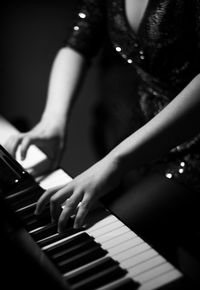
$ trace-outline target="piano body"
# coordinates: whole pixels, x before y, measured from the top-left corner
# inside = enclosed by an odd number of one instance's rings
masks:
[[[33,213],[37,199],[46,189],[56,185],[67,183],[71,178],[61,169],[56,170],[39,182],[35,180],[24,168],[36,160],[44,160],[44,155],[33,147],[33,152],[38,156],[22,164],[12,158],[2,146],[0,146],[0,187],[1,253],[3,269],[2,278],[4,289],[36,289],[36,287],[47,289],[85,290],[94,289],[105,290],[116,289],[136,289],[140,290],[167,289],[199,289],[198,281],[192,271],[184,272],[188,265],[187,252],[183,253],[184,266],[176,265],[170,261],[158,250],[134,231],[134,224],[131,214],[131,197],[130,190],[114,199],[109,198],[96,205],[87,218],[85,228],[75,231],[72,226],[73,217],[69,222],[66,232],[58,235],[56,224],[51,223],[48,207],[40,217],[36,217]],[[140,182],[135,191],[147,190],[152,182],[158,181],[157,175],[143,182],[142,189]],[[161,179],[160,183],[167,182]],[[197,276],[199,271],[196,266]]]

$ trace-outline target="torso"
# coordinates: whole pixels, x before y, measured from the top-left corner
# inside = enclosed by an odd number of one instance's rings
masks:
[[[97,129],[100,146],[106,139],[108,152],[117,144],[151,119],[165,107],[200,71],[200,51],[199,47],[200,37],[200,1],[165,0],[83,0],[82,10],[86,14],[84,18],[77,16],[76,28],[67,44],[88,58],[92,58],[97,52],[105,39],[105,33],[109,36],[110,42],[115,50],[113,54],[119,53],[122,61],[127,62],[123,67],[130,73],[131,80],[125,79],[125,85],[121,82],[123,71],[119,70],[120,79],[118,82],[121,89],[116,88],[116,65],[113,66],[114,79],[107,75],[105,83],[112,83],[114,89],[102,87],[103,100],[104,104],[98,112],[99,123],[103,119],[103,124],[97,124],[97,128],[103,128],[102,137]],[[200,184],[199,180],[200,170],[200,135],[173,149],[164,160],[161,160],[153,169],[168,175],[200,193]],[[137,74],[137,85],[132,78],[132,74]],[[113,70],[110,66],[107,74]],[[106,67],[113,60],[106,62]],[[131,87],[129,92],[127,82]],[[180,168],[181,164],[184,164],[184,168]]]
[[[107,18],[107,24],[109,37],[113,46],[125,60],[136,68],[145,72],[144,78],[147,79],[146,76],[157,86],[164,88],[168,92],[170,88],[169,94],[172,98],[195,76],[199,69],[196,64],[199,62],[200,57],[199,50],[196,39],[197,35],[197,30],[194,15],[200,14],[200,5],[198,14],[194,9],[193,4],[187,1],[179,0],[106,0]],[[173,89],[173,95],[170,93]]]
[[[143,19],[145,13],[149,2],[151,0],[125,0],[125,9],[128,22],[133,31],[137,34],[137,32]]]

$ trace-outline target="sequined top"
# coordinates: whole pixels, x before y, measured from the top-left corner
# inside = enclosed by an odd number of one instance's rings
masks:
[[[144,16],[139,26],[138,32],[136,34],[128,23],[125,10],[125,0],[82,0],[80,2],[71,33],[66,42],[66,44],[85,56],[88,59],[95,57],[103,44],[107,34],[115,50],[126,62],[132,66],[138,75],[141,81],[137,89],[138,101],[140,109],[140,123],[136,122],[138,127],[142,125],[153,117],[169,103],[200,71],[200,0],[192,0],[188,1],[180,0],[149,0]],[[198,136],[182,144],[171,150],[169,154],[164,159],[164,163],[160,162],[162,170],[168,178],[175,177],[179,181],[200,192],[200,183],[199,179],[200,169],[200,139]]]

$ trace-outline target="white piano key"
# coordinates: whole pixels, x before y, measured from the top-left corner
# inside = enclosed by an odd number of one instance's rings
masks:
[[[28,169],[47,160],[47,158],[45,154],[37,147],[35,145],[31,145],[28,150],[27,153],[26,158],[23,160],[21,160],[21,156],[20,151],[21,153],[20,149],[21,145],[20,144],[16,153],[16,160],[24,167],[22,168]]]
[[[159,266],[155,266],[158,263],[163,259],[157,252],[144,242],[140,245],[134,247],[130,250],[115,255],[116,260],[129,271],[128,275],[130,276],[135,270],[133,279],[137,280],[142,283],[137,290],[154,290],[179,278],[182,277],[182,273],[177,270],[169,263],[165,262]],[[119,219],[110,214],[109,219],[105,219],[92,226],[91,229],[90,234],[94,233],[94,239],[97,233],[97,240],[102,240],[102,246],[112,249],[118,245],[120,250],[122,249],[124,241],[123,235],[127,235],[127,239],[132,238],[128,234],[130,230],[119,221],[118,220],[118,225],[113,231],[112,227],[108,227],[111,231],[103,233],[102,230],[100,237],[98,234],[98,229],[102,229],[112,221],[113,222]],[[46,155],[33,145],[29,148],[27,158],[23,161],[20,160],[19,152],[17,152],[18,160],[26,169],[46,160]],[[71,180],[71,177],[62,170],[58,170],[50,176],[42,180],[40,185],[46,189],[53,186],[62,185]],[[11,133],[17,133],[16,129],[0,116],[0,129],[2,133],[2,124],[3,126],[3,134],[1,136],[1,142],[9,137]],[[114,286],[119,285],[123,280],[123,278],[112,283],[100,288],[102,290],[110,290],[114,289]],[[47,246],[41,249],[46,249],[65,240],[81,234],[83,232],[79,232],[68,237],[62,239]],[[146,269],[152,263],[154,260],[154,268],[149,270]],[[146,272],[144,272],[135,276],[141,269]],[[133,240],[138,236],[133,233]],[[125,257],[124,257],[125,252],[130,254]]]
[[[128,233],[127,227],[122,227],[120,228],[116,228],[116,229],[109,232],[103,235],[97,237],[94,235],[90,235],[92,236],[96,239],[95,240],[103,245],[104,245],[104,243],[112,241],[115,241],[117,238],[118,237],[126,233]]]
[[[157,277],[149,281],[142,284],[138,289],[139,290],[154,290],[164,285],[174,281],[182,277],[182,273],[179,271],[175,269],[172,269],[172,270]]]
[[[109,249],[109,252],[112,257],[113,257],[117,254],[121,253],[125,251],[133,249],[134,247],[144,242],[138,237],[135,238],[130,240],[129,240],[118,245]]]
[[[147,280],[152,280],[152,279],[161,275],[168,272],[174,268],[170,263],[166,262],[149,270],[145,272],[135,276],[134,278],[141,282],[142,283],[149,281]]]
[[[65,185],[65,184],[69,183],[72,179],[70,176],[61,169],[57,169],[43,178],[40,182],[40,186],[44,189],[48,189],[52,187]]]
[[[141,274],[146,271],[149,270],[150,270],[156,266],[166,263],[165,259],[164,258],[160,256],[155,256],[157,257],[152,257],[150,260],[146,261],[143,262],[132,267],[128,269],[128,271],[131,276],[131,277],[135,277],[137,275]]]
[[[90,229],[86,231],[90,234],[95,236],[96,237],[100,236],[104,234],[108,233],[117,228],[123,227],[123,224],[119,224],[118,221],[115,221],[111,223],[107,225],[105,225],[105,226],[91,231]]]
[[[92,226],[88,228],[87,227],[87,232],[93,233],[94,232],[101,228],[102,228],[114,222],[118,222],[118,221],[115,216],[111,215],[108,216],[101,220],[97,222]]]
[[[128,230],[124,228],[120,228],[124,230],[122,233],[118,231],[116,234],[117,234],[117,238],[110,239],[108,240],[103,240],[102,238],[102,241],[104,248],[109,249],[124,242],[125,241],[133,239],[137,237],[137,235],[129,230]]]
[[[147,261],[151,258],[157,256],[159,256],[158,252],[157,252],[153,249],[151,248],[143,252],[138,254],[139,255],[134,255],[133,257],[129,257],[131,258],[124,260],[126,261],[121,261],[120,265],[125,268],[128,269],[135,266],[136,265],[142,262]]]
[[[55,237],[59,235],[59,233],[55,233],[57,234],[50,235],[47,237],[37,241],[39,243],[44,241],[51,237]]]
[[[133,248],[127,250],[121,253],[113,255],[113,257],[114,259],[119,261],[120,262],[121,262],[140,253],[144,252],[145,250],[150,249],[150,246],[148,244],[144,243],[137,245]]]

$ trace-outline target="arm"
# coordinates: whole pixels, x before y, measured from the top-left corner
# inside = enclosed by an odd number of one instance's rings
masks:
[[[155,159],[157,159],[162,156],[174,147],[194,136],[200,132],[200,75],[197,75],[177,97],[173,100],[158,114],[141,128],[127,138],[109,153],[116,159],[120,166],[128,169],[139,166],[145,163],[151,162]]]
[[[197,134],[200,130],[199,114],[200,106],[200,75],[197,75],[188,85],[183,91],[156,116],[145,125],[127,138],[112,150],[111,152],[98,162],[78,176],[72,181],[58,191],[51,190],[46,192],[38,201],[35,214],[39,214],[50,200],[51,215],[54,220],[58,220],[58,230],[63,232],[68,219],[81,201],[76,216],[74,226],[79,227],[82,225],[87,214],[94,201],[116,187],[119,183],[122,177],[130,170],[151,162],[156,159],[162,156],[172,148],[178,145],[189,138]],[[60,205],[66,203],[62,211]]]
[[[30,169],[30,173],[34,175],[40,175],[44,171],[56,169],[59,164],[64,149],[66,137],[66,128],[68,123],[72,105],[78,92],[78,89],[82,80],[83,74],[87,67],[85,58],[81,54],[70,48],[64,46],[57,54],[53,63],[51,73],[50,72],[49,84],[46,104],[41,118],[38,124],[33,129],[28,132],[14,135],[9,138],[5,146],[14,157],[20,144],[20,150],[22,161],[26,156],[27,150],[31,144],[34,144],[40,148],[48,157],[44,167]]]
[[[86,65],[85,59],[90,60],[95,56],[96,56],[104,40],[106,28],[106,20],[105,5],[104,1],[98,0],[83,0],[78,4],[72,25],[71,32],[63,43],[64,48],[59,51],[54,61],[51,72],[46,105],[40,121],[33,129],[28,132],[11,137],[5,145],[8,151],[15,157],[19,145],[21,145],[20,151],[22,159],[24,159],[30,144],[34,144],[47,154],[49,161],[53,164],[47,167],[51,170],[56,168],[58,164],[63,151],[66,138],[66,128],[69,118],[73,102],[77,93]]]
[[[86,65],[86,62],[83,56],[71,48],[67,47],[60,49],[54,60],[50,76],[47,98],[46,105],[42,117],[42,119],[49,121],[53,120],[60,124],[65,123],[68,121],[72,105],[74,98],[77,94]]]

